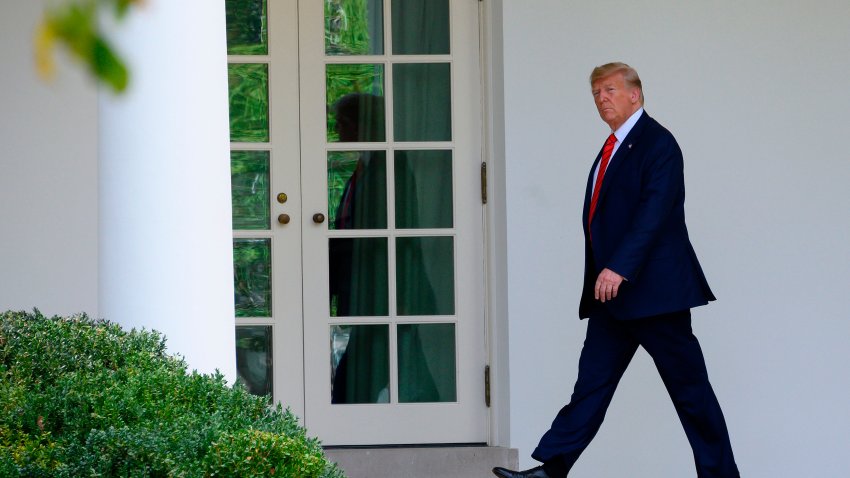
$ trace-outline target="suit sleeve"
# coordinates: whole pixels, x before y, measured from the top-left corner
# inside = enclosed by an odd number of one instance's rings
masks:
[[[640,197],[631,225],[612,255],[607,267],[631,281],[635,281],[677,204],[683,200],[684,191],[683,159],[681,150],[673,137],[668,133],[663,136],[650,148],[645,165],[641,173]]]

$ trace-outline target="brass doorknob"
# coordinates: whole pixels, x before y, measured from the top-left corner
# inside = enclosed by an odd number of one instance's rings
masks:
[[[278,217],[278,222],[283,225],[285,225],[289,223],[291,218],[288,214],[280,214]]]
[[[282,192],[277,195],[277,201],[282,204],[286,202],[288,199],[288,197],[286,193],[285,193]]]
[[[320,213],[315,213],[312,217],[314,223],[319,224],[324,222],[325,218],[324,214]]]

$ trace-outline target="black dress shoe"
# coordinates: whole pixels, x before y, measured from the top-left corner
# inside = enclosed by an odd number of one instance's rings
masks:
[[[492,470],[495,475],[502,478],[550,478],[548,474],[544,470],[542,466],[523,471],[513,471],[501,467],[497,467]]]

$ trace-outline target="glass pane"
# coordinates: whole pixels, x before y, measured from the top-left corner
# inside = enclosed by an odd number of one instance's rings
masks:
[[[450,37],[449,32],[449,0],[392,0],[392,47],[393,53],[398,55],[413,54],[449,54]]]
[[[250,393],[261,396],[269,396],[273,393],[272,372],[272,326],[236,326],[236,335],[237,383],[243,384]]]
[[[381,142],[386,140],[385,129],[384,80],[384,65],[370,64],[340,64],[326,66],[327,100],[327,126],[328,142]]]
[[[233,228],[246,230],[269,229],[270,225],[269,155],[269,151],[231,151],[231,176]]]
[[[329,238],[329,264],[330,316],[335,317],[364,316],[388,316],[388,240],[384,236],[375,238]]]
[[[333,404],[375,403],[386,403],[390,402],[389,381],[389,325],[333,325],[330,329],[331,351],[331,399]]]
[[[263,55],[268,53],[267,40],[267,13],[266,0],[225,0],[227,40],[227,53],[231,55]]]
[[[394,111],[393,116],[394,132],[396,141],[451,141],[451,88],[450,67],[448,63],[421,64],[393,64]]]
[[[387,219],[386,151],[361,151],[359,152],[328,152],[328,213],[330,229],[387,229]]]
[[[398,364],[399,402],[456,402],[456,361],[455,324],[399,324],[398,329]]]
[[[233,240],[235,304],[237,317],[271,317],[271,239],[243,239]]]
[[[362,55],[367,54],[380,55],[384,52],[383,39],[383,2],[379,0],[325,0],[324,16],[325,22],[325,50],[327,55]]]
[[[448,150],[410,150],[395,152],[394,164],[395,186],[395,219],[397,228],[449,228],[453,227],[452,184],[452,152]]]
[[[396,237],[396,261],[397,301],[398,315],[454,315],[454,265],[453,238],[445,236],[437,237]]]
[[[232,142],[269,142],[268,64],[251,64],[228,64],[230,119],[230,138]]]
[[[346,237],[329,239],[328,246],[330,305],[331,317],[384,316],[389,314],[388,284],[387,273],[387,237]]]

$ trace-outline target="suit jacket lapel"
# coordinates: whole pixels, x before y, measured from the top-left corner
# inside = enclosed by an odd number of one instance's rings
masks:
[[[614,177],[622,164],[627,160],[632,148],[634,144],[639,138],[647,123],[650,119],[647,113],[644,111],[634,126],[620,145],[611,160],[608,167],[605,172],[598,200],[601,203],[612,183],[610,179]]]

